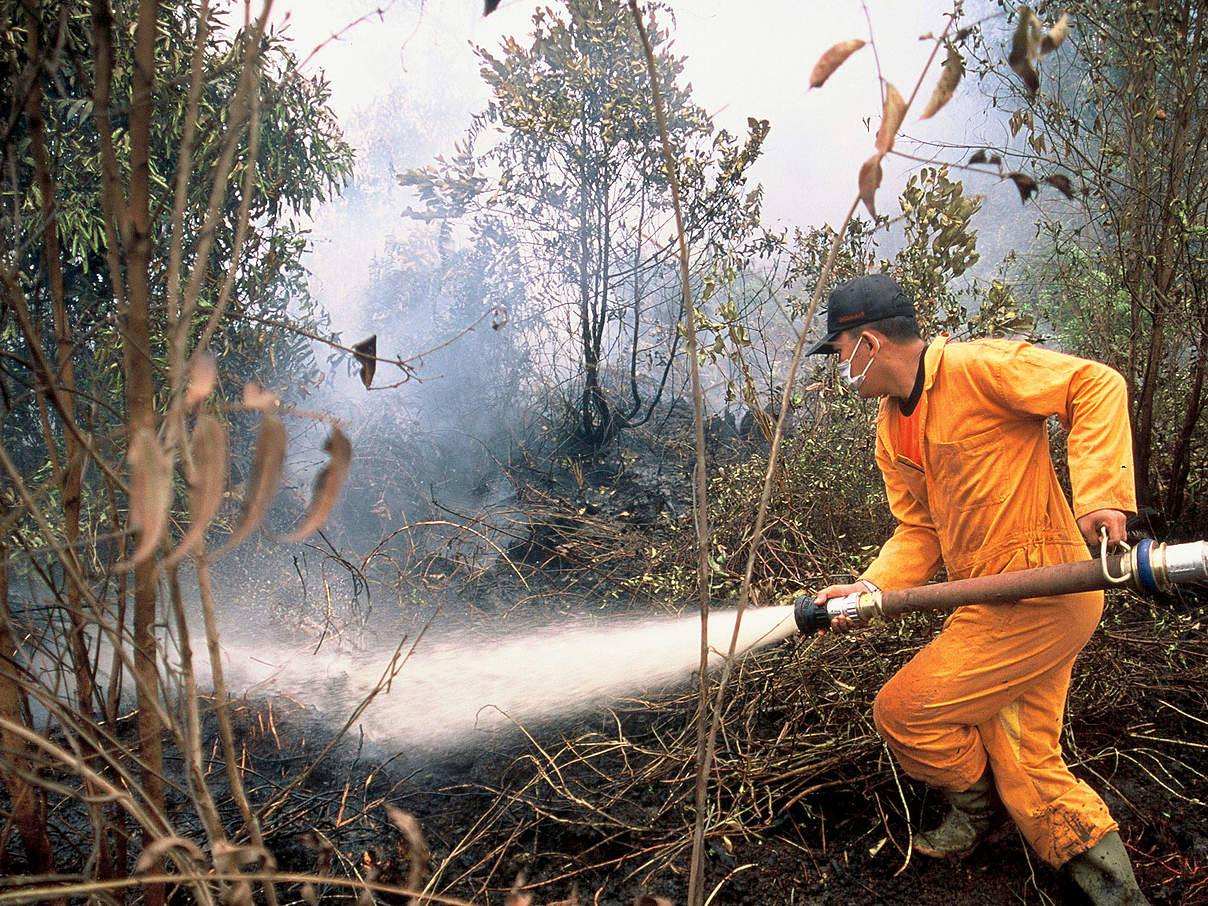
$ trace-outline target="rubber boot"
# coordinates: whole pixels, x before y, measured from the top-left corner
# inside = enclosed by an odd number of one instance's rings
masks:
[[[1093,906],[1149,906],[1149,902],[1141,892],[1137,884],[1131,864],[1119,834],[1113,831],[1105,835],[1101,841],[1089,850],[1073,858],[1063,866],[1063,870],[1086,894]]]
[[[923,855],[936,858],[953,857],[961,858],[969,854],[995,825],[1000,809],[991,774],[988,770],[966,791],[954,792],[946,791],[945,795],[951,806],[949,813],[937,828],[918,834],[913,841],[913,850]]]

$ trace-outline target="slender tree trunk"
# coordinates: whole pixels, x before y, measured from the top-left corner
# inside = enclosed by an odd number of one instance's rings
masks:
[[[10,622],[8,554],[4,541],[0,537],[0,722],[0,746],[5,754],[0,761],[0,779],[8,796],[12,819],[22,843],[30,869],[35,874],[54,874],[55,860],[46,829],[46,803],[44,793],[30,781],[38,773],[30,759],[23,754],[28,748],[27,744],[4,724],[10,723],[20,727],[27,726],[21,679],[16,663],[17,644]]]
[[[26,105],[31,147],[40,194],[43,223],[44,266],[52,304],[56,349],[56,373],[53,378],[64,401],[66,418],[74,418],[75,381],[72,358],[73,346],[66,304],[58,234],[56,205],[57,191],[45,145],[40,78],[34,80]],[[73,574],[82,574],[76,554],[80,531],[83,461],[83,451],[72,430],[62,430],[63,451],[62,466],[56,473],[63,510],[64,550],[74,563]],[[83,591],[75,581],[68,581],[65,595],[71,628],[70,648],[75,680],[78,711],[86,719],[93,719],[95,679],[85,629],[86,623],[82,605]],[[113,878],[114,872],[105,825],[103,804],[96,800],[88,805],[98,844],[97,875],[102,880]],[[30,7],[27,11],[27,43],[30,61],[42,62],[41,22],[36,10]],[[100,769],[95,753],[89,754],[94,769]],[[57,439],[48,431],[47,444],[54,445]],[[90,784],[90,794],[96,796],[100,792]]]
[[[151,244],[150,189],[150,136],[155,44],[159,4],[156,0],[140,0],[135,38],[134,73],[130,116],[131,168],[128,213],[130,232],[127,254],[127,303],[125,321],[125,356],[130,439],[139,431],[155,429],[155,418],[150,336],[150,266]],[[156,623],[156,559],[151,556],[135,567],[134,632],[134,658],[138,711],[139,750],[144,764],[142,782],[149,805],[164,814],[164,785],[162,763],[162,727],[155,706],[158,696]],[[163,885],[148,885],[145,891],[146,906],[163,906],[165,893]]]

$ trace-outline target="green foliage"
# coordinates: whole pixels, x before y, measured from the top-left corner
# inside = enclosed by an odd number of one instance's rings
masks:
[[[324,79],[300,76],[292,49],[280,34],[267,34],[262,45],[260,141],[249,211],[249,229],[234,287],[232,313],[212,343],[225,375],[237,379],[255,376],[266,383],[305,382],[316,375],[308,341],[283,328],[268,328],[243,316],[316,328],[324,318],[307,295],[302,257],[307,245],[305,232],[295,219],[338,190],[351,173],[352,154],[326,104],[330,93]],[[88,3],[42,4],[43,36],[54,36],[62,14],[64,47],[51,77],[44,80],[43,114],[55,185],[56,224],[62,249],[66,296],[84,348],[89,351],[78,363],[86,380],[104,380],[120,347],[113,312],[100,202],[101,170],[92,96],[94,76]],[[183,141],[193,52],[200,10],[196,2],[161,7],[156,62],[159,73],[151,138],[153,244],[167,253],[178,155]],[[207,15],[202,84],[184,214],[184,249],[194,249],[214,188],[212,181],[234,112],[232,101],[242,66],[242,33],[229,27],[224,13],[211,9]],[[8,178],[0,190],[0,229],[37,315],[47,312],[44,288],[37,276],[42,216],[26,119],[18,116],[3,148]],[[225,176],[207,277],[201,288],[197,315],[198,329],[209,316],[232,257],[247,147],[246,136],[235,152],[236,166]],[[131,164],[126,131],[133,69],[133,1],[114,4],[114,79],[110,117],[115,126],[120,182],[128,184]],[[20,99],[26,48],[24,20],[0,39],[5,98]],[[158,311],[163,312],[163,270],[155,284]],[[185,275],[201,263],[184,259]]]
[[[981,207],[981,197],[965,195],[963,182],[950,179],[948,167],[923,167],[912,174],[900,198],[906,242],[892,263],[882,262],[914,299],[920,323],[926,337],[945,332],[957,337],[975,337],[1029,332],[1035,323],[1024,313],[1004,279],[992,279],[986,286],[962,284],[961,280],[979,259],[976,234],[971,221]]]
[[[61,49],[31,68],[27,55],[27,18],[17,13],[0,39],[0,70],[11,128],[2,144],[5,178],[0,188],[0,236],[5,266],[16,275],[50,360],[56,360],[40,192],[35,171],[30,121],[23,108],[30,72],[40,75],[43,127],[54,191],[55,216],[75,382],[84,424],[98,452],[113,464],[122,459],[120,399],[125,395],[124,331],[114,299],[102,217],[99,137],[93,107],[95,68],[90,5],[82,2],[30,4],[41,17],[43,43],[61,33]],[[283,35],[267,34],[261,45],[259,141],[247,231],[227,313],[209,342],[230,398],[248,378],[302,392],[320,379],[310,340],[297,330],[322,331],[327,317],[308,294],[303,257],[309,242],[298,218],[337,191],[351,172],[352,155],[327,104],[329,92],[324,79],[300,76],[293,52]],[[235,166],[214,185],[223,145],[235,114],[233,100],[243,64],[243,36],[212,8],[207,16],[197,125],[183,211],[183,281],[202,263],[192,259],[213,196],[217,202],[207,278],[200,284],[191,333],[196,338],[212,315],[233,254],[248,146],[246,135],[234,151]],[[150,143],[152,282],[150,355],[164,406],[168,389],[166,275],[178,158],[183,143],[192,60],[200,13],[199,3],[160,6]],[[47,451],[40,413],[31,392],[26,342],[7,307],[0,335],[5,393],[4,447],[24,474],[32,478],[61,447],[63,429],[57,418],[48,422],[58,450]],[[114,126],[119,182],[128,185],[132,168],[128,124],[131,101],[136,2],[114,3],[114,78],[109,116]],[[104,485],[84,483],[83,523],[99,525],[112,502]]]
[[[893,526],[875,458],[875,406],[839,388],[836,380],[807,394],[803,404],[809,409],[811,428],[786,439],[775,476],[765,524],[765,539],[758,551],[752,579],[754,586],[778,594],[792,587],[815,587],[843,574],[857,574],[871,559],[878,547],[867,540],[887,537]],[[756,454],[720,468],[709,486],[709,517],[712,530],[711,579],[714,593],[723,597],[737,592],[747,563],[750,541],[767,467],[766,455]],[[690,521],[678,522],[666,543],[653,549],[650,567],[639,583],[642,589],[673,600],[685,599],[693,593],[696,540]]]

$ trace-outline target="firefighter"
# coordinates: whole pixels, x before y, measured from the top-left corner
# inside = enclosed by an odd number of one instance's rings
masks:
[[[910,300],[889,276],[874,273],[842,284],[830,295],[825,338],[808,352],[838,354],[842,378],[863,398],[880,398],[875,452],[897,528],[856,584],[824,587],[815,602],[859,591],[924,585],[943,566],[951,580],[1088,559],[1087,543],[1124,542],[1126,517],[1136,510],[1126,386],[1121,376],[1105,365],[1015,341],[996,339],[952,343],[944,336],[925,344]],[[951,811],[938,827],[914,837],[914,850],[932,857],[965,856],[994,827],[1003,807],[1041,858],[1068,874],[1096,904],[1145,904],[1115,823],[1101,798],[1063,763],[1059,737],[1072,666],[1097,624],[1104,606],[1101,591],[988,605],[971,602],[953,612],[939,635],[883,686],[875,701],[873,719],[905,773],[945,792]],[[1048,417],[1055,415],[1067,429],[1073,509],[1058,482],[1049,451]],[[848,621],[838,617],[832,628],[848,628]]]

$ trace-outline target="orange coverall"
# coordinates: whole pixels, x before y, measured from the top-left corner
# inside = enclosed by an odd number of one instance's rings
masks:
[[[923,585],[945,564],[951,580],[1086,559],[1090,556],[1074,518],[1105,507],[1135,513],[1134,479],[1125,382],[1106,365],[1012,341],[994,340],[952,343],[941,337],[926,348],[924,389],[918,408],[921,470],[897,449],[899,409],[896,399],[883,399],[878,418],[876,451],[897,528],[862,577],[884,589]],[[1057,867],[1090,848],[1116,826],[1100,796],[1071,774],[1062,758],[1059,737],[1073,662],[1097,625],[1103,606],[1103,593],[1093,592],[984,606],[973,602],[952,612],[941,633],[886,684],[875,701],[874,716],[879,730],[908,775],[945,790],[962,791],[982,776],[989,761],[1000,799],[1030,844],[1044,860]],[[1073,513],[1053,471],[1046,418],[1055,414],[1069,430],[1068,453],[1074,502]]]

